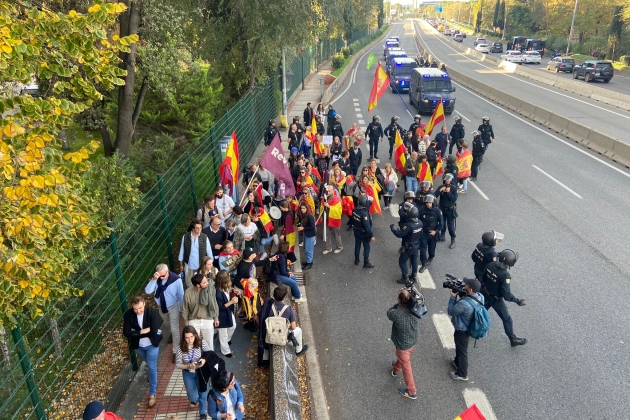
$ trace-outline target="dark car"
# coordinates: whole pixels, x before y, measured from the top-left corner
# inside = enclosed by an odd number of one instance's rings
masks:
[[[605,60],[589,60],[580,65],[575,65],[573,71],[573,78],[584,77],[585,82],[589,82],[595,80],[603,80],[606,84],[613,78],[614,70],[611,61]]]
[[[503,44],[500,42],[495,42],[491,44],[489,49],[491,53],[503,53]]]
[[[563,72],[573,72],[575,64],[575,60],[573,58],[565,57],[558,56],[550,60],[547,65],[547,69],[554,71],[557,73],[562,71]]]

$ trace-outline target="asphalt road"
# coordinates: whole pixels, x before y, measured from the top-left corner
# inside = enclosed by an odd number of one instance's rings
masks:
[[[485,83],[531,103],[541,105],[550,110],[622,141],[627,142],[627,128],[630,123],[630,112],[568,92],[498,69],[492,64],[484,62],[464,54],[442,39],[442,35],[424,21],[414,21],[419,38],[427,50],[447,66]]]
[[[391,326],[385,311],[395,303],[400,273],[397,262],[399,242],[387,227],[398,220],[387,211],[374,217],[375,237],[371,259],[377,267],[367,270],[353,265],[353,235],[343,230],[344,251],[339,254],[322,255],[321,227],[307,292],[331,419],[378,419],[382,418],[453,419],[471,402],[486,398],[497,419],[598,419],[629,418],[630,371],[628,314],[630,267],[626,249],[630,232],[628,213],[630,202],[630,172],[473,94],[458,85],[456,112],[463,116],[467,134],[474,130],[484,115],[490,116],[497,138],[487,151],[478,179],[458,201],[457,247],[449,251],[448,242],[440,243],[430,273],[437,288],[431,288],[431,279],[421,279],[430,314],[420,322],[420,338],[411,360],[419,396],[416,402],[401,397],[396,391],[404,382],[389,375],[395,348],[389,339]],[[453,382],[448,375],[454,351],[449,348],[446,312],[449,295],[441,286],[445,272],[461,277],[474,275],[470,256],[482,233],[493,228],[507,236],[497,249],[512,248],[520,253],[520,259],[512,270],[512,293],[528,302],[524,308],[508,303],[517,335],[529,338],[528,345],[511,349],[497,314],[491,311],[493,324],[489,337],[470,347],[470,382]],[[403,126],[413,122],[407,111],[407,95],[384,94],[373,113],[367,115],[367,103],[375,69],[365,69],[367,53],[356,66],[356,78],[348,78],[333,103],[346,126],[361,119],[366,122],[377,113],[386,124],[393,115],[401,116]],[[415,52],[409,24],[401,40],[410,56]],[[391,34],[403,34],[403,23],[393,25]],[[381,168],[387,160],[387,149],[379,150]],[[378,56],[383,51],[379,44],[372,51]],[[393,201],[400,204],[403,193],[399,192]]]
[[[599,87],[609,90],[630,95],[630,78],[628,77],[615,74],[612,80],[608,83],[598,82],[594,82]],[[549,72],[546,67],[551,58],[551,53],[552,55],[554,50],[546,49],[540,65],[532,64],[526,64],[529,66],[544,72]],[[467,38],[463,40],[462,44],[473,49],[476,37],[471,35],[467,35]],[[506,51],[507,41],[504,41],[486,38],[489,44],[493,42],[502,42],[504,47],[504,52]],[[561,72],[558,74],[567,79],[572,79],[572,73],[563,73]],[[498,57],[503,53],[491,53],[492,56]],[[580,82],[585,83],[581,78]]]

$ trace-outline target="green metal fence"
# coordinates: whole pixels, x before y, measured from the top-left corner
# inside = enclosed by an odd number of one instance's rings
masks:
[[[204,196],[214,191],[218,184],[218,167],[221,161],[219,140],[237,130],[241,162],[248,162],[260,141],[268,120],[276,116],[279,110],[276,80],[272,77],[265,84],[255,87],[202,136],[196,149],[180,157],[176,163],[157,179],[155,185],[143,196],[142,204],[114,224],[110,236],[99,240],[86,254],[86,260],[67,281],[85,293],[50,306],[44,316],[11,331],[0,331],[0,419],[78,419],[86,404],[95,399],[104,401],[106,409],[115,410],[121,402],[138,367],[138,361],[122,335],[122,315],[127,308],[129,298],[142,290],[158,263],[167,261],[173,268],[183,233]],[[344,44],[338,39],[309,48],[291,62],[293,91],[299,87],[302,80],[321,61],[338,51]]]

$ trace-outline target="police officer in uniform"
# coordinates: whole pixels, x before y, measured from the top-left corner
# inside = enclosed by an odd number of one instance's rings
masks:
[[[480,131],[472,131],[473,138],[472,147],[472,153],[473,159],[471,167],[471,180],[476,182],[480,164],[483,162],[483,156],[485,153],[486,148],[479,132]]]
[[[407,211],[409,207],[415,205],[414,201],[415,199],[415,194],[411,191],[407,191],[404,195],[404,202],[400,204],[398,212],[399,216],[399,228],[402,229],[402,227],[407,221]]]
[[[518,299],[510,292],[510,285],[511,277],[508,269],[514,266],[518,258],[518,253],[510,249],[505,249],[499,254],[498,261],[489,263],[486,268],[484,279],[482,282],[482,292],[485,298],[484,306],[488,309],[492,306],[503,322],[504,330],[510,341],[512,347],[527,344],[527,339],[517,337],[514,333],[512,319],[508,311],[505,301],[514,302],[521,306],[525,306],[525,299]]]
[[[338,113],[334,118],[334,122],[332,128],[332,133],[333,139],[336,135],[337,136],[341,139],[343,139],[344,133],[344,131],[340,122],[341,117]]]
[[[382,141],[384,136],[384,132],[382,126],[380,122],[380,117],[377,115],[375,115],[372,122],[368,126],[365,132],[365,136],[369,139],[369,149],[370,159],[374,158],[378,158],[377,154],[378,152],[378,146],[379,140]]]
[[[439,195],[439,203],[444,219],[444,223],[442,226],[441,237],[441,241],[446,241],[445,237],[447,226],[451,240],[449,247],[451,249],[455,248],[456,228],[456,219],[458,216],[456,210],[456,202],[458,197],[457,190],[452,183],[454,180],[453,174],[449,173],[444,176],[443,185],[438,188],[435,193]]]
[[[409,132],[413,133],[412,134],[412,135],[415,134],[417,128],[421,128],[421,115],[417,114],[414,117],[414,122],[410,125]]]
[[[420,212],[419,217],[423,225],[423,230],[420,245],[420,256],[421,264],[420,273],[424,272],[431,263],[435,255],[435,251],[438,237],[442,224],[442,215],[439,209],[436,207],[435,198],[433,194],[428,194],[424,200],[424,204],[419,209]],[[427,249],[428,251],[428,260],[427,257]]]
[[[425,201],[425,197],[430,194],[433,195],[432,189],[432,185],[431,181],[426,180],[421,182],[419,187],[415,194],[415,204],[419,209],[424,206]]]
[[[423,229],[423,223],[418,219],[419,213],[418,207],[413,206],[409,206],[406,212],[407,221],[400,230],[394,229],[394,224],[390,224],[390,229],[395,236],[402,239],[399,260],[399,265],[403,276],[397,282],[400,284],[412,284],[416,279],[416,274],[418,271],[418,252]],[[407,261],[411,260],[411,274],[408,273]]]
[[[451,129],[450,133],[451,139],[449,147],[449,154],[452,154],[453,146],[457,144],[460,139],[464,139],[465,133],[464,127],[461,123],[461,119],[459,116],[455,116],[454,119],[455,122]]]
[[[498,255],[494,248],[498,242],[502,242],[504,235],[493,230],[492,231],[486,232],[482,236],[482,242],[477,244],[477,245],[471,256],[475,266],[474,267],[475,277],[481,282],[483,282],[486,266],[491,262],[497,261]]]
[[[276,124],[275,120],[271,119],[270,121],[269,119],[269,124],[264,134],[264,144],[265,146],[269,146],[277,133],[280,137],[280,134],[275,124]]]
[[[447,163],[445,167],[444,168],[444,173],[442,177],[444,179],[447,174],[452,174],[455,181],[456,180],[458,179],[458,168],[456,164],[456,156],[450,154],[447,156],[446,163]]]
[[[492,125],[490,125],[490,121],[489,117],[485,116],[482,119],[482,125],[479,126],[477,131],[479,131],[481,135],[481,138],[484,144],[484,151],[488,146],[492,141],[493,143],[495,138],[493,130]]]
[[[403,136],[403,131],[402,127],[398,123],[401,117],[395,116],[391,118],[391,124],[387,126],[383,133],[387,136],[389,141],[389,159],[392,160],[393,150],[394,146],[396,137],[396,130],[400,133],[402,139]]]
[[[361,195],[357,201],[357,206],[353,211],[352,216],[355,240],[355,265],[359,265],[361,245],[363,245],[364,250],[363,254],[364,260],[363,268],[372,268],[375,266],[369,261],[370,247],[370,243],[375,241],[372,231],[372,220],[368,210],[369,202],[367,195]]]
[[[324,125],[321,120],[322,120],[321,116],[319,114],[316,118],[317,130],[318,135],[323,136],[325,133],[325,129]]]

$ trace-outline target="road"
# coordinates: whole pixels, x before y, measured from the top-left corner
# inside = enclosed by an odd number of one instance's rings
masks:
[[[613,78],[609,83],[597,82],[597,86],[612,91],[630,95],[630,78],[628,77],[615,74]],[[544,72],[549,72],[546,67],[554,50],[547,49],[545,52],[540,65],[528,64],[528,66],[538,69]],[[465,38],[462,44],[473,49],[476,37],[468,34],[466,40]],[[504,52],[506,51],[507,41],[503,41],[494,39],[486,38],[489,46],[493,42],[502,42],[504,46]],[[573,78],[571,73],[561,73],[558,74],[565,78],[569,79]],[[499,57],[501,53],[491,53],[492,56]],[[585,83],[581,78],[580,82]]]
[[[540,105],[556,113],[622,141],[627,142],[627,128],[630,123],[630,112],[537,82],[533,80],[513,74],[497,68],[493,65],[468,56],[453,47],[432,27],[423,21],[415,21],[414,23],[418,36],[428,52],[446,64],[447,68],[452,68],[469,76],[533,104]]]
[[[428,275],[420,280],[431,316],[420,321],[420,338],[411,360],[419,396],[417,401],[406,400],[397,393],[403,379],[389,376],[394,352],[386,310],[395,303],[400,273],[397,262],[399,242],[387,227],[399,220],[387,211],[374,217],[375,238],[371,258],[377,267],[367,270],[353,265],[353,238],[350,232],[343,232],[344,250],[339,254],[322,255],[323,241],[318,239],[307,295],[331,419],[421,418],[426,419],[453,419],[472,401],[483,405],[488,419],[599,419],[628,418],[630,327],[628,321],[630,266],[626,248],[629,236],[630,172],[493,104],[458,86],[457,113],[463,116],[467,134],[474,130],[484,114],[490,116],[497,139],[487,152],[477,182],[458,200],[457,247],[449,251],[447,242],[438,244],[437,255]],[[524,307],[508,304],[517,334],[529,338],[527,346],[511,348],[496,314],[491,310],[493,325],[488,339],[470,346],[470,382],[454,382],[449,378],[450,360],[454,355],[446,312],[449,294],[441,286],[445,273],[473,277],[473,267],[470,256],[482,233],[493,228],[507,236],[498,249],[510,248],[520,252],[520,259],[512,270],[512,293],[528,302]],[[348,78],[333,103],[346,125],[359,120],[366,122],[377,113],[386,124],[392,115],[399,115],[404,126],[413,122],[406,109],[407,97],[386,93],[371,114],[367,115],[367,103],[375,69],[365,70],[367,54],[357,64],[355,78]],[[393,24],[392,35],[401,34],[404,49],[412,56],[414,45],[410,25]],[[379,150],[381,168],[387,160],[387,149]],[[403,194],[399,191],[393,201],[400,204]],[[377,56],[382,52],[380,44],[372,49]]]

